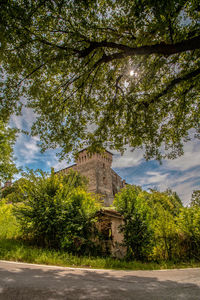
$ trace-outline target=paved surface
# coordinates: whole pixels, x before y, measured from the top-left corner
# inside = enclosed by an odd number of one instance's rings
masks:
[[[189,269],[154,271],[123,271],[101,270],[75,269],[49,266],[33,265],[29,264],[0,261],[0,299],[7,300],[19,300],[62,299],[72,300],[81,299],[112,299],[116,300],[121,299],[125,300],[130,299],[146,299],[150,300],[155,299],[183,299],[200,300],[200,268],[193,269]]]

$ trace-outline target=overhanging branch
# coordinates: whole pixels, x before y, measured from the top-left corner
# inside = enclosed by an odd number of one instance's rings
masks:
[[[90,43],[89,47],[79,51],[79,57],[83,58],[87,56],[94,50],[98,48],[104,48],[122,50],[122,52],[118,52],[110,55],[103,55],[101,59],[100,60],[96,62],[96,65],[100,64],[104,61],[106,63],[116,59],[138,55],[145,55],[156,54],[165,55],[169,56],[170,55],[179,53],[193,50],[200,49],[200,35],[193,38],[185,40],[181,42],[173,44],[159,43],[159,44],[136,47],[135,48],[131,47],[121,44],[116,44],[118,43],[104,41],[100,42],[88,42]]]
[[[199,68],[194,71],[190,72],[185,75],[174,79],[167,85],[163,91],[159,93],[155,98],[154,96],[154,100],[156,100],[165,95],[175,86],[181,82],[184,81],[191,79],[197,76],[198,75],[200,75],[200,68]]]

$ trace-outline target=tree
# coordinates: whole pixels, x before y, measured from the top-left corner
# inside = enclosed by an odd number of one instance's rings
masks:
[[[11,179],[14,174],[18,171],[13,161],[13,146],[15,141],[16,135],[16,130],[14,129],[9,128],[6,123],[4,123],[0,118],[0,182],[5,181]]]
[[[142,191],[142,189],[138,186],[128,186],[115,196],[114,205],[119,213],[122,215],[124,220],[124,225],[120,228],[124,235],[124,244],[127,248],[127,258],[131,258],[142,260],[147,259],[152,247],[152,241],[151,243],[152,236],[152,232],[150,227],[150,223],[148,218],[149,212],[148,206],[146,204],[146,200],[148,193]]]
[[[157,210],[157,206],[159,210],[160,208],[160,207],[169,212],[171,215],[176,216],[179,212],[183,205],[180,198],[179,197],[176,192],[174,192],[169,189],[165,190],[167,191],[161,192],[153,190],[148,194],[147,202],[150,207],[152,210],[152,214],[153,214],[155,218],[159,213]]]
[[[152,189],[146,198],[146,203],[150,209],[150,215],[149,220],[153,233],[153,240],[154,238],[153,246],[152,257],[160,259],[170,259],[179,257],[178,249],[178,239],[179,239],[175,220],[176,216],[178,216],[183,205],[180,198],[176,193],[169,189],[163,192],[159,192]]]
[[[9,204],[4,201],[0,201],[0,238],[1,240],[5,239],[9,239],[16,238],[20,236],[20,229],[15,217],[13,213],[13,205],[11,204]]]
[[[27,180],[21,183],[21,194],[15,194],[19,197],[17,202],[22,202],[15,205],[15,212],[17,219],[21,226],[24,236],[32,241],[37,245],[52,248],[63,249],[77,254],[89,252],[94,244],[91,242],[92,226],[95,220],[95,213],[100,206],[91,195],[86,192],[85,179],[76,172],[73,171],[64,176],[57,174],[52,170],[50,176],[40,171],[40,175],[31,171],[27,176]]]
[[[166,209],[160,204],[162,203],[158,203],[154,205],[154,213],[152,213],[151,218],[150,220],[152,229],[154,234],[154,241],[153,256],[154,258],[167,259],[171,260],[175,256],[177,255],[177,249],[178,239],[177,228],[174,217],[174,212]]]
[[[196,138],[200,136],[199,119],[200,115],[199,96],[200,68],[199,64],[200,42],[199,3],[195,0],[160,0],[147,0],[141,1],[133,0],[107,1],[103,0],[67,1],[52,0],[42,1],[18,1],[10,0],[1,3],[1,63],[4,80],[2,84],[3,92],[1,115],[5,115],[20,108],[20,95],[26,96],[28,106],[32,107],[37,114],[37,120],[33,126],[32,133],[40,136],[42,149],[60,146],[62,150],[61,156],[84,145],[90,145],[92,150],[107,146],[122,151],[128,144],[132,149],[144,147],[146,159],[153,157],[159,159],[166,157],[173,158],[183,154],[183,143],[191,138],[191,128]]]
[[[194,258],[198,260],[199,262],[200,256],[200,209],[198,206],[194,206],[194,207],[187,208],[189,207],[182,208],[178,217],[177,218],[177,226],[178,226],[182,236],[182,242],[181,246],[185,251],[184,255],[188,258]]]
[[[194,190],[192,194],[191,205],[192,206],[199,206],[200,208],[200,190]]]
[[[28,179],[21,177],[21,178],[15,181],[11,186],[5,187],[2,191],[1,197],[5,199],[7,203],[15,203],[19,201],[21,202],[25,198],[22,187],[23,186],[27,183],[28,183]]]

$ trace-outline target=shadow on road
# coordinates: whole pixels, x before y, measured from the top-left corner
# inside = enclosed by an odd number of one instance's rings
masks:
[[[186,281],[180,282],[182,277],[174,278],[172,269],[172,279],[169,281],[169,274],[161,271],[156,273],[145,271],[136,273],[139,275],[132,275],[131,272],[109,271],[101,271],[65,269],[44,268],[28,266],[12,265],[10,264],[7,270],[0,265],[0,299],[7,300],[52,299],[65,299],[69,300],[82,299],[115,299],[113,300],[123,299],[193,299],[191,300],[200,299],[200,285]],[[200,271],[199,271],[194,276],[200,276]],[[157,276],[158,273],[162,275]]]

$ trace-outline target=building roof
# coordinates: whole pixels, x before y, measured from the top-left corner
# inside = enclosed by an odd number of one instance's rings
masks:
[[[123,219],[122,215],[120,213],[113,209],[103,209],[105,208],[102,209],[96,213],[98,214],[96,215],[106,215],[110,217],[118,218],[119,219]]]

